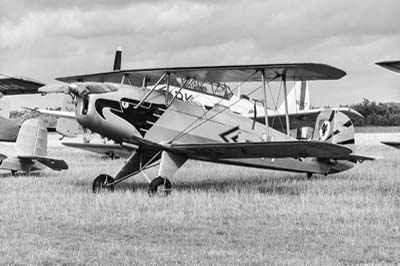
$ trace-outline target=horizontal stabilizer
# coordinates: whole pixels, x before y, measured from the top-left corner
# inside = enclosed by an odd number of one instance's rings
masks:
[[[206,160],[209,158],[219,159],[242,158],[293,158],[310,157],[332,159],[340,158],[348,156],[353,151],[350,149],[340,145],[330,143],[315,141],[284,141],[280,142],[255,142],[233,143],[221,143],[199,144],[172,144],[169,149],[174,152],[179,152],[192,159],[201,159]]]
[[[62,170],[67,170],[68,168],[68,166],[64,160],[57,159],[41,156],[18,156],[18,159],[25,160],[35,160],[45,165],[53,170],[59,171]]]
[[[317,118],[319,114],[323,111],[328,109],[311,109],[307,110],[301,110],[296,113],[290,113],[289,118],[290,128],[292,129],[296,128],[309,127],[314,127]],[[286,125],[285,114],[273,114],[268,116],[270,125],[274,128],[278,130],[286,129]],[[336,110],[345,114],[353,121],[358,118],[364,118],[360,113],[350,108],[342,107],[338,108],[331,109]],[[265,123],[265,117],[257,117],[256,120],[261,123]]]

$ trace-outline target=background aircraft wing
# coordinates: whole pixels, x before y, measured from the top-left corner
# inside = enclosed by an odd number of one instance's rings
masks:
[[[383,142],[380,142],[384,144],[395,148],[400,149],[400,142],[396,142],[382,141]]]
[[[286,141],[284,142],[255,142],[233,143],[221,143],[199,144],[173,144],[169,147],[171,151],[181,153],[191,159],[195,159],[206,160],[210,159],[253,158],[261,158],[265,157],[270,158],[296,158],[305,157],[328,158],[333,159],[347,157],[352,151],[352,150],[343,146],[324,142],[310,141]]]
[[[392,61],[378,62],[376,64],[389,70],[400,73],[400,60],[396,61]]]
[[[131,154],[133,149],[129,149],[118,144],[113,144],[91,143],[87,143],[67,142],[63,142],[61,143],[65,146],[79,149],[95,153],[102,154],[106,155],[110,157],[127,157]]]
[[[65,118],[72,119],[76,119],[75,112],[69,111],[48,110],[46,109],[32,109],[24,107],[26,109],[31,110],[38,113],[52,116]]]
[[[10,77],[2,75],[0,75],[0,93],[4,95],[30,94],[39,93],[37,89],[45,85],[44,83],[28,78],[24,77]]]
[[[202,82],[214,83],[233,82],[261,82],[261,75],[252,75],[258,71],[264,71],[267,79],[271,80],[279,79],[282,75],[286,75],[286,80],[330,80],[339,79],[346,75],[344,71],[325,64],[307,63],[296,63],[292,64],[269,64],[247,65],[213,66],[191,67],[162,68],[125,70],[92,74],[56,78],[57,80],[69,83],[76,82],[87,82],[91,81],[98,82],[121,82],[123,77],[129,78],[133,85],[139,84],[141,85],[143,81],[143,77],[147,77],[151,82],[156,82],[161,75],[166,72],[171,73],[171,78],[176,78],[185,79],[190,78]]]

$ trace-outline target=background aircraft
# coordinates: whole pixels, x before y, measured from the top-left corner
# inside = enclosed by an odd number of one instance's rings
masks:
[[[400,73],[400,60],[398,61],[391,61],[377,62],[376,64],[382,67],[392,71]],[[400,141],[396,142],[388,141],[383,141],[380,143],[382,143],[395,148],[400,149]]]
[[[68,169],[67,164],[63,160],[47,157],[47,129],[43,123],[38,119],[29,119],[23,123],[17,137],[16,143],[12,145],[8,143],[0,143],[0,169],[11,170],[13,176],[17,171],[30,173],[31,171],[42,170],[44,165],[56,171]]]
[[[273,65],[252,65],[166,68],[131,70],[56,78],[70,85],[47,85],[38,90],[43,93],[66,93],[76,98],[76,119],[84,127],[88,129],[134,150],[123,167],[113,177],[105,174],[98,176],[93,183],[93,190],[112,189],[114,185],[144,170],[159,164],[158,175],[149,183],[149,193],[171,190],[171,184],[168,179],[189,159],[208,161],[219,163],[307,173],[331,174],[349,169],[357,162],[373,159],[369,157],[357,155],[355,151],[354,128],[350,118],[338,110],[325,110],[319,113],[315,122],[312,140],[300,141],[290,135],[290,122],[287,103],[286,80],[327,80],[338,79],[344,76],[345,72],[329,66],[320,64],[277,64]],[[245,82],[262,84],[258,88],[264,91],[264,102],[267,102],[266,82],[279,81],[283,84],[285,107],[285,130],[280,131],[269,125],[269,119],[264,119],[264,124],[233,112],[229,107],[217,104],[206,111],[202,105],[193,101],[184,101],[177,99],[169,92],[169,86],[177,86],[200,93],[209,94],[228,100],[232,95],[225,84],[229,82]],[[114,79],[118,76],[130,80],[130,85],[123,83],[85,81]],[[167,86],[164,90],[156,89],[160,86]],[[202,86],[186,86],[194,83]],[[269,113],[264,109],[265,118]]]
[[[44,85],[44,83],[28,78],[24,77],[13,77],[1,74],[0,75],[0,141],[8,141],[15,142],[18,134],[19,128],[19,124],[9,119],[10,111],[10,107],[9,103],[3,96],[13,95],[30,94],[38,93],[38,88]]]

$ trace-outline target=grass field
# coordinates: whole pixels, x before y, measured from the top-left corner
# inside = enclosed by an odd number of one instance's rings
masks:
[[[168,198],[148,197],[145,180],[142,175],[121,184],[115,193],[92,194],[90,190],[92,179],[100,173],[112,173],[118,170],[124,160],[106,160],[87,153],[56,147],[49,148],[49,155],[64,157],[70,166],[70,170],[58,173],[46,170],[39,175],[11,177],[7,172],[0,177],[0,265],[395,265],[400,263],[400,151],[379,144],[378,140],[386,139],[388,134],[357,134],[356,139],[359,152],[363,154],[383,157],[377,161],[363,163],[344,173],[307,180],[304,175],[219,165],[192,161],[179,170],[173,180],[175,189]],[[398,134],[388,136],[392,139],[400,138]]]

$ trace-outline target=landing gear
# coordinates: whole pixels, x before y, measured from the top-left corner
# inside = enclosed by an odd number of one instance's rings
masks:
[[[13,177],[16,176],[17,170],[11,170],[11,174]]]
[[[313,174],[314,173],[308,172],[306,173],[307,179],[311,179],[313,175]]]
[[[105,174],[101,174],[95,178],[92,185],[92,189],[94,193],[97,193],[102,192],[107,190],[110,191],[114,191],[114,187],[113,185],[109,185],[115,180],[110,176]]]
[[[154,178],[149,185],[148,192],[150,196],[154,195],[165,196],[169,195],[171,193],[172,187],[171,182],[166,178],[164,178],[159,176],[155,178]]]

